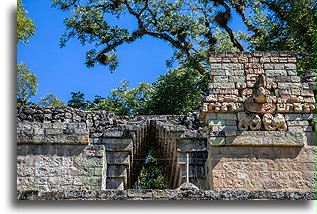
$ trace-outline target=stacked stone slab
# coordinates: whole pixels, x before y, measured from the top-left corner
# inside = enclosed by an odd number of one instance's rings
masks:
[[[301,82],[301,78],[296,74],[296,56],[290,52],[274,52],[268,53],[256,52],[252,53],[244,52],[236,53],[212,53],[209,60],[211,69],[210,76],[212,81],[209,85],[209,94],[205,98],[200,116],[205,123],[205,129],[208,134],[208,159],[206,167],[209,188],[217,190],[236,189],[251,191],[256,190],[279,190],[288,191],[294,189],[305,191],[315,189],[315,111],[316,104],[312,85],[305,82]]]

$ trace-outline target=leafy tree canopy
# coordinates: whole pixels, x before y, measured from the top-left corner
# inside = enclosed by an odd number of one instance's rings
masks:
[[[208,66],[207,60],[209,51],[216,51],[215,47],[219,39],[217,35],[217,28],[227,35],[232,46],[243,52],[244,48],[241,44],[241,40],[229,26],[232,21],[233,12],[239,14],[243,22],[248,29],[246,40],[250,43],[249,49],[266,51],[277,50],[295,50],[299,52],[301,61],[300,65],[305,69],[311,65],[310,61],[314,52],[316,17],[315,19],[316,4],[315,0],[204,0],[180,0],[176,1],[160,0],[92,0],[85,1],[77,0],[52,0],[52,6],[73,13],[72,17],[65,19],[66,30],[61,40],[61,46],[65,46],[66,42],[71,38],[78,38],[82,44],[93,44],[97,47],[88,51],[86,63],[89,68],[97,63],[109,66],[112,71],[118,66],[116,48],[123,44],[130,43],[146,35],[161,39],[169,43],[175,50],[173,57],[169,60],[169,64],[176,60],[187,67],[192,68],[203,74]],[[107,17],[115,17],[119,19],[131,18],[135,20],[136,28],[128,28],[107,22]],[[309,57],[303,56],[308,52]]]
[[[292,51],[296,51],[299,55],[298,66],[300,74],[307,69],[315,69],[316,67],[315,57],[316,39],[316,26],[317,22],[316,15],[316,0],[257,0],[249,2],[253,11],[253,16],[248,18],[248,22],[256,26],[258,33],[257,33],[249,38],[251,50],[268,51],[275,51],[279,50]]]
[[[86,110],[90,107],[91,103],[90,101],[86,100],[84,96],[85,96],[82,92],[78,91],[77,93],[75,92],[71,92],[72,95],[71,100],[68,101],[67,106],[79,109]]]
[[[147,114],[184,114],[189,111],[198,109],[200,107],[204,92],[207,92],[207,86],[209,79],[209,75],[200,75],[198,71],[191,70],[184,68],[178,68],[169,71],[166,75],[159,76],[159,78],[153,84],[153,90],[150,98],[145,110]]]
[[[93,105],[92,109],[97,110],[106,110],[116,112],[114,113],[122,115],[135,114],[146,114],[145,109],[148,102],[150,98],[151,90],[151,85],[147,83],[139,83],[138,87],[129,89],[129,82],[124,80],[123,80],[118,88],[111,90],[110,95],[106,98],[102,98],[97,104]]]
[[[30,72],[29,68],[23,63],[19,63],[18,65],[17,63],[17,81],[16,79],[17,87],[17,96],[16,94],[17,100],[17,104],[18,106],[23,105],[30,105],[29,99],[36,94],[38,86],[37,77],[34,73]]]
[[[22,0],[18,0],[17,3],[17,43],[22,43],[26,44],[31,36],[33,36],[35,31],[36,27],[31,19],[25,16],[28,14],[28,13],[26,9],[22,3]]]
[[[24,105],[28,105],[33,104],[29,100],[31,97],[36,95],[38,87],[37,77],[36,74],[32,73],[28,67],[23,63],[19,63],[17,66],[17,81],[16,79],[17,87],[17,106]],[[26,8],[22,5],[22,0],[18,0],[17,3],[17,43],[21,43],[26,44],[29,38],[33,35],[36,28],[31,19],[26,17],[27,13]]]
[[[65,103],[59,99],[53,94],[49,94],[45,96],[40,98],[40,101],[36,104],[43,106],[65,106]]]

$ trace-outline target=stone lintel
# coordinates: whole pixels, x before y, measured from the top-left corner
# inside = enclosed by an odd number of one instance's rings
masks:
[[[208,144],[211,146],[271,146],[276,147],[280,146],[293,147],[293,146],[298,147],[304,147],[304,139],[302,133],[294,132],[290,132],[268,131],[238,131],[236,136],[218,137],[208,137]]]

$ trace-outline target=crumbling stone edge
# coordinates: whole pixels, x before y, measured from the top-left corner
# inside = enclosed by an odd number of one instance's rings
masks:
[[[50,192],[46,192],[33,190],[23,191],[17,191],[17,199],[20,200],[316,200],[316,192],[293,192],[271,191],[251,191],[251,192],[236,190],[217,191],[207,190],[187,190],[183,191],[177,190],[151,190],[153,189],[145,190],[113,190],[92,191],[72,191]]]

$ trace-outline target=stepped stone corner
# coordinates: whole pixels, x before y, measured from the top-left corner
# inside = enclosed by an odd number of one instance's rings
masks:
[[[316,100],[316,77],[314,71],[307,71],[301,76],[296,75],[296,55],[291,52],[226,52],[222,53],[211,53],[209,58],[211,82],[208,87],[208,95],[203,99],[201,110],[189,112],[185,115],[148,115],[124,116],[105,111],[86,111],[65,107],[22,106],[17,108],[17,198],[21,200],[67,200],[71,199],[94,200],[218,200],[284,199],[307,200],[316,199]],[[150,150],[154,152],[160,163],[160,168],[164,175],[166,190],[137,190],[136,187],[140,173]],[[189,182],[193,185],[186,185],[186,157],[189,153]],[[177,189],[182,186],[186,188]]]

